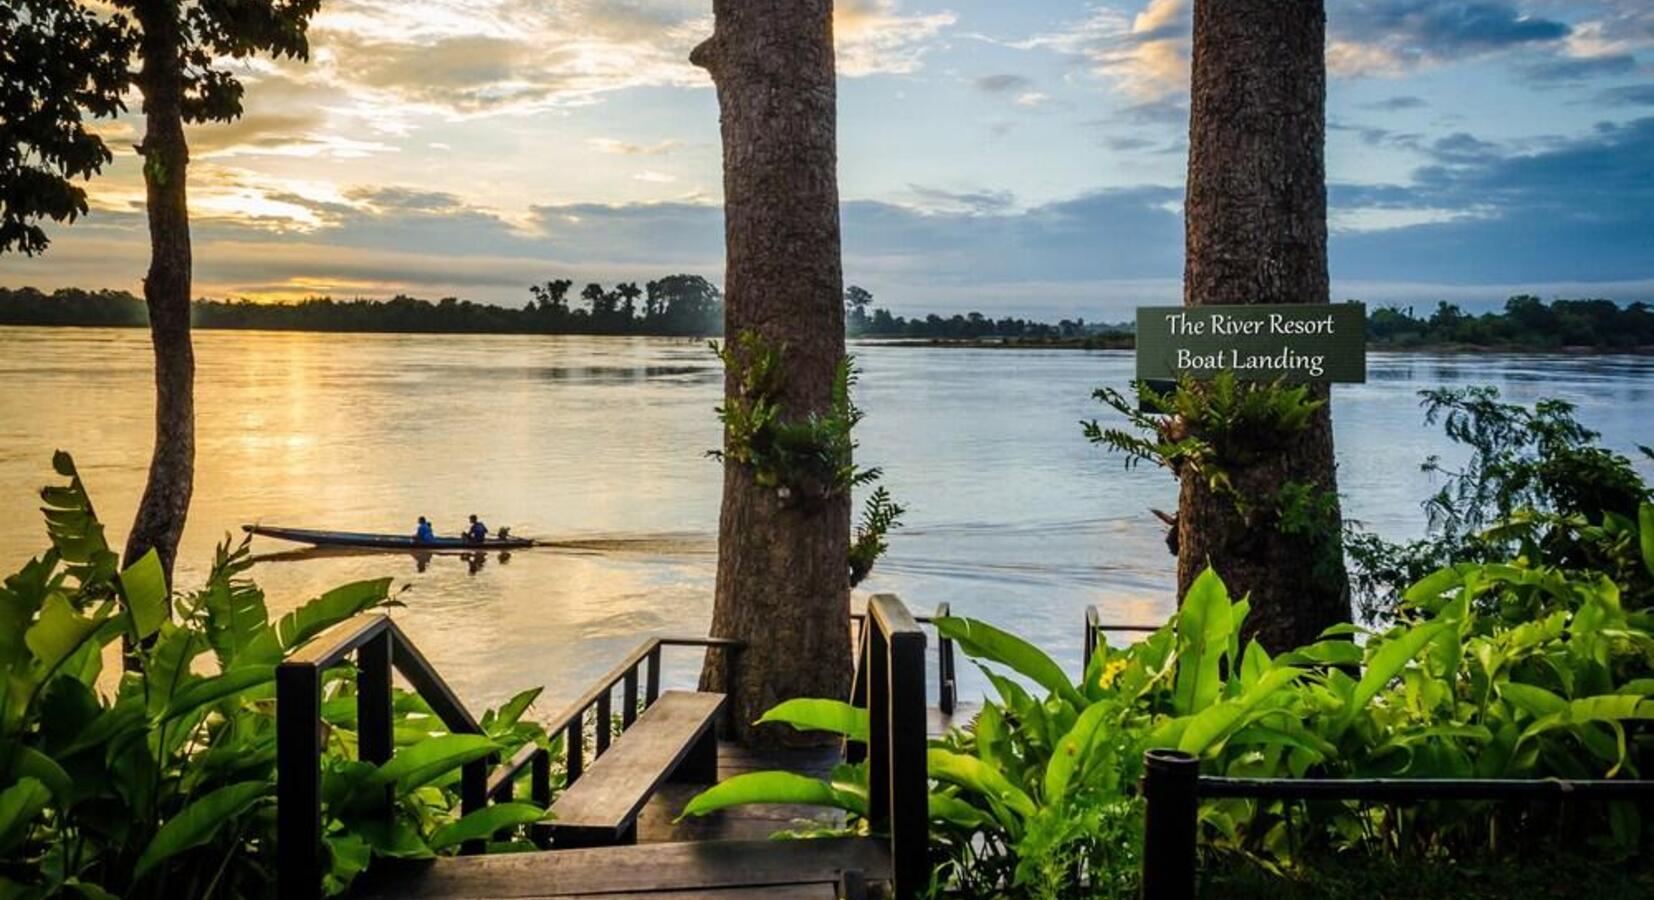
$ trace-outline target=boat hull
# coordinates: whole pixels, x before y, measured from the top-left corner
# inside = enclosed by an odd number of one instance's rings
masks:
[[[428,540],[418,540],[409,535],[399,535],[318,530],[252,525],[244,525],[243,530],[249,534],[323,547],[349,547],[403,551],[438,550],[484,550],[528,548],[535,543],[528,538],[490,538],[480,542],[456,537],[439,537]]]

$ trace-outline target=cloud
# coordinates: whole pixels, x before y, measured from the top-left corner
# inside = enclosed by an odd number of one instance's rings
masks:
[[[1343,0],[1329,10],[1328,68],[1332,73],[1345,76],[1368,75],[1394,75],[1429,64],[1460,60],[1518,47],[1561,43],[1572,32],[1568,25],[1560,21],[1525,14],[1513,4],[1497,0],[1473,0],[1469,2],[1444,2],[1440,0]]]
[[[977,89],[989,93],[1006,93],[1014,91],[1026,90],[1032,87],[1032,81],[1026,77],[1018,74],[1004,73],[984,76],[975,79],[974,84]]]
[[[1009,43],[1021,49],[1045,48],[1081,58],[1092,73],[1111,80],[1130,96],[1140,101],[1153,101],[1187,89],[1189,44],[1191,39],[1192,7],[1190,0],[1151,0],[1141,12],[1131,17],[1111,7],[1094,6],[1085,18],[1055,31]]]
[[[1359,108],[1368,110],[1381,111],[1400,111],[1404,110],[1422,108],[1428,105],[1427,101],[1420,97],[1411,95],[1396,95],[1381,100],[1360,104]]]
[[[1529,81],[1539,84],[1585,81],[1601,77],[1623,75],[1633,72],[1636,68],[1635,58],[1628,54],[1581,57],[1559,56],[1523,65],[1520,72]]]
[[[629,156],[658,156],[663,155],[681,144],[681,140],[667,139],[651,144],[639,144],[612,138],[591,138],[587,144],[596,151],[607,154]]]
[[[969,214],[1001,213],[1014,207],[1017,201],[1013,193],[1003,190],[951,191],[939,188],[910,184],[907,191],[917,200],[919,208],[932,212],[941,211]]]
[[[907,16],[900,12],[896,0],[839,0],[834,7],[834,27],[837,73],[848,78],[884,73],[903,74],[917,71],[922,65],[922,58],[942,31],[956,22],[957,17],[950,11]]]
[[[1597,102],[1610,106],[1654,106],[1654,84],[1637,84],[1616,87],[1603,90],[1597,96]]]

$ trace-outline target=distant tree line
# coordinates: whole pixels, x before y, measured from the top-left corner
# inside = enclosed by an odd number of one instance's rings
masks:
[[[1508,298],[1503,311],[1469,315],[1455,304],[1440,302],[1432,313],[1423,317],[1415,316],[1412,308],[1380,307],[1369,312],[1367,331],[1371,345],[1399,348],[1448,345],[1542,349],[1568,347],[1600,349],[1633,349],[1654,347],[1654,307],[1640,301],[1623,306],[1607,299],[1560,299],[1550,303],[1528,294]]]
[[[701,276],[679,274],[644,283],[622,282],[609,289],[592,282],[573,297],[573,281],[560,278],[530,287],[532,299],[520,309],[448,298],[434,302],[405,296],[385,300],[313,298],[293,303],[264,303],[245,300],[196,300],[193,323],[199,328],[347,332],[593,334],[712,336],[722,332],[723,300],[720,289]],[[1399,349],[1455,345],[1523,349],[1578,347],[1605,350],[1654,348],[1654,305],[1595,299],[1545,301],[1526,295],[1509,298],[1503,311],[1472,315],[1445,301],[1428,315],[1417,316],[1412,308],[1380,307],[1370,310],[1366,329],[1371,347]],[[1083,347],[1130,347],[1132,325],[1067,319],[1052,323],[1013,317],[990,318],[980,313],[904,317],[875,306],[872,293],[853,285],[845,290],[847,334],[860,337],[1071,345]],[[124,291],[63,289],[48,294],[33,288],[0,289],[0,325],[140,327],[147,325],[145,302]]]

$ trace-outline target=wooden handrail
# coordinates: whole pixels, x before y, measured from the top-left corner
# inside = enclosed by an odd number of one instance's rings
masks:
[[[951,716],[957,708],[957,683],[954,640],[938,632],[938,708],[943,714]],[[913,615],[911,619],[920,624],[934,624],[937,620],[951,617],[951,605],[945,601],[939,604],[931,615]],[[850,615],[851,620],[858,624],[858,644],[865,629],[866,607],[858,609],[853,606]],[[866,701],[862,692],[861,675],[859,670],[853,675],[852,702]]]
[[[639,669],[643,669],[642,707],[652,705],[659,696],[661,671],[661,651],[663,647],[694,646],[727,650],[723,657],[725,666],[734,666],[734,658],[743,645],[741,641],[729,638],[686,636],[652,637],[642,643],[546,724],[548,733],[565,735],[565,786],[571,785],[583,775],[585,767],[584,726],[586,712],[596,708],[594,758],[606,752],[611,742],[612,696],[616,685],[624,685],[621,710],[622,732],[636,720],[639,704]],[[730,672],[726,671],[725,683],[732,683]]]
[[[1095,604],[1086,606],[1085,615],[1085,622],[1082,643],[1082,671],[1089,670],[1090,662],[1103,632],[1113,631],[1143,633],[1151,633],[1159,630],[1160,626],[1129,624],[1106,624],[1101,621],[1101,613]]]
[[[925,633],[896,595],[881,593],[870,598],[858,670],[865,673],[865,703],[869,716],[869,732],[866,750],[869,792],[867,818],[874,833],[888,834],[891,847],[893,894],[901,900],[922,896],[929,884],[928,841],[928,777],[925,699]]]
[[[371,612],[351,618],[320,633],[295,650],[277,667],[277,894],[287,899],[320,897],[323,873],[323,828],[320,767],[322,752],[322,673],[356,655],[358,758],[377,765],[389,761],[394,751],[393,672],[399,672],[452,733],[483,734],[485,730],[431,664],[388,615]],[[527,767],[532,767],[532,799],[543,807],[551,805],[550,758],[546,748],[531,744],[521,748],[507,765],[489,776],[497,757],[475,760],[461,769],[461,815],[483,809],[491,799],[510,796],[515,778]],[[393,793],[388,787],[377,811],[387,818],[392,814]],[[461,853],[481,852],[485,842],[472,841],[462,845]],[[544,839],[544,830],[534,830],[536,840]]]

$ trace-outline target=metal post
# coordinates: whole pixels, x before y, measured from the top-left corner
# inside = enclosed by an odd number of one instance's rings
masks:
[[[1158,750],[1145,751],[1142,788],[1145,801],[1145,829],[1142,877],[1142,900],[1191,900],[1195,897],[1199,762],[1195,757],[1176,750]]]
[[[929,883],[928,836],[928,781],[925,682],[925,633],[916,629],[893,634],[889,638],[888,682],[883,685],[888,692],[889,734],[888,786],[876,780],[869,782],[872,794],[885,793],[890,797],[889,822],[895,896],[901,899],[922,897]]]
[[[542,748],[531,760],[531,797],[535,804],[543,809],[549,808],[552,802],[551,763],[550,754]],[[551,827],[543,823],[536,823],[530,826],[530,839],[542,849],[550,845]]]
[[[869,741],[866,749],[869,768],[869,788],[868,819],[873,831],[884,831],[888,825],[890,811],[891,729],[891,711],[889,691],[889,648],[885,635],[870,611],[866,624],[868,652],[866,656],[867,707],[869,712]]]
[[[1099,621],[1099,613],[1096,605],[1089,605],[1085,612],[1085,621],[1082,642],[1082,675],[1089,670],[1091,660],[1094,654],[1097,642],[1097,628]]]
[[[380,765],[390,760],[394,750],[392,678],[392,637],[386,630],[364,643],[357,650],[357,678],[358,756],[360,760]],[[389,819],[394,801],[394,786],[387,784],[381,803],[381,814]]]
[[[321,897],[322,861],[322,813],[320,759],[322,753],[319,669],[306,663],[284,663],[277,668],[277,895],[288,898]]]
[[[639,680],[637,668],[633,667],[626,672],[623,679],[623,699],[622,718],[623,728],[630,727],[638,715]]]
[[[657,643],[649,653],[647,657],[647,664],[645,688],[645,706],[652,705],[658,698],[660,693],[661,673],[661,646]]]
[[[461,816],[467,815],[485,808],[488,802],[487,791],[487,781],[489,760],[481,759],[465,764],[461,770]],[[481,839],[461,843],[460,854],[470,855],[483,853],[486,849],[486,841]]]
[[[599,756],[607,750],[610,744],[612,711],[611,705],[612,685],[600,694],[596,702],[595,729],[595,748],[594,757]]]
[[[585,716],[585,710],[581,710],[570,722],[565,735],[566,771],[565,788],[572,786],[583,773],[583,723]]]

